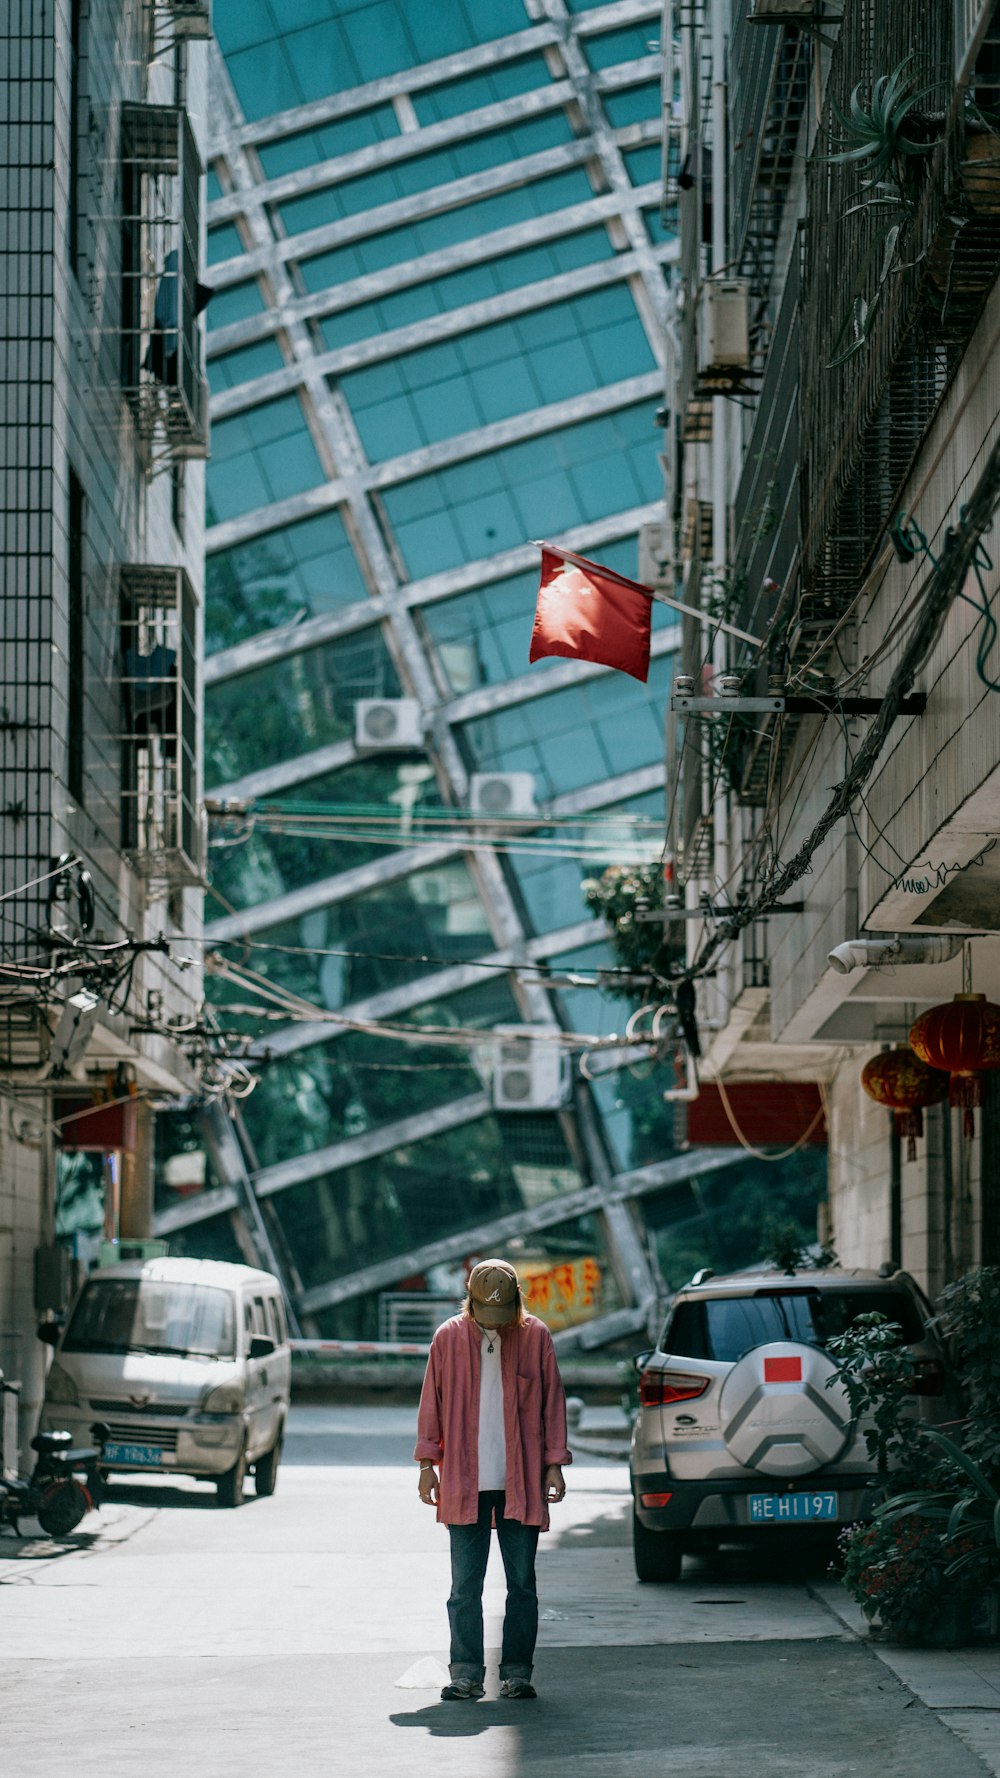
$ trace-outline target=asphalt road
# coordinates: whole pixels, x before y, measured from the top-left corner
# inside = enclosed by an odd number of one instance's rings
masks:
[[[924,1704],[928,1674],[950,1672],[937,1656],[911,1690],[831,1606],[840,1602],[820,1564],[732,1554],[709,1563],[689,1561],[677,1587],[639,1586],[631,1562],[625,1467],[589,1458],[570,1472],[570,1491],[539,1554],[541,1621],[534,1703],[502,1703],[497,1699],[496,1652],[503,1601],[501,1575],[492,1563],[487,1582],[487,1641],[493,1648],[485,1702],[445,1705],[437,1698],[447,1659],[448,1536],[416,1498],[410,1409],[314,1407],[294,1411],[277,1495],[225,1512],[207,1487],[153,1478],[114,1488],[110,1503],[62,1545],[42,1538],[0,1540],[0,1766],[5,1778],[49,1778],[66,1764],[79,1778],[225,1778],[258,1770],[283,1778],[385,1778],[398,1768],[410,1778],[528,1778],[724,1778],[940,1778],[984,1778],[967,1721]],[[980,1728],[992,1712],[968,1707]]]

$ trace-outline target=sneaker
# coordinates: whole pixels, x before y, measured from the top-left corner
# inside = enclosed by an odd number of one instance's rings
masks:
[[[502,1680],[500,1687],[500,1697],[508,1699],[534,1699],[538,1696],[530,1681],[525,1678],[515,1677]]]
[[[469,1678],[464,1677],[452,1681],[441,1690],[441,1701],[472,1701],[482,1698],[484,1694],[484,1687],[482,1683]]]

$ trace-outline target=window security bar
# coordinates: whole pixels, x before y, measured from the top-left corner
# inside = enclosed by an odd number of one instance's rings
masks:
[[[120,363],[123,393],[134,415],[139,436],[159,455],[171,461],[208,455],[208,391],[203,369],[203,344],[198,319],[211,293],[198,279],[200,228],[200,163],[187,114],[179,107],[129,104],[123,108],[121,130],[122,258]]]
[[[123,571],[121,601],[121,805],[122,849],[133,868],[143,879],[174,885],[197,885],[203,876],[203,846],[197,798],[198,714],[196,668],[196,600],[186,576],[180,568],[130,567]]]

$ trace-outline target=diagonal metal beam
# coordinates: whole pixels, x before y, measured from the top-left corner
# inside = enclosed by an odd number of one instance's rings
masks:
[[[313,1314],[369,1292],[385,1289],[400,1279],[442,1263],[464,1259],[468,1254],[484,1251],[512,1237],[535,1232],[601,1209],[606,1201],[623,1201],[672,1186],[682,1187],[689,1181],[731,1166],[745,1158],[742,1148],[693,1152],[620,1177],[613,1182],[607,1200],[598,1187],[587,1187],[575,1192],[560,1194],[540,1205],[470,1227],[391,1259],[360,1269],[344,1277],[303,1291],[299,1306],[302,1313]]]
[[[337,611],[261,633],[210,657],[205,666],[206,683],[210,684],[371,626],[376,619],[389,615],[396,596],[412,611],[450,598],[469,590],[484,588],[525,571],[538,569],[538,550],[530,543],[401,586],[397,594],[374,594]],[[568,550],[583,554],[623,539],[633,540],[641,525],[655,521],[661,510],[659,504],[649,503],[598,522],[572,528],[555,540]]]

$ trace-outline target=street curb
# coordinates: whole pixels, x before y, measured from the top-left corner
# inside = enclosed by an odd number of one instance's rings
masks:
[[[630,1441],[610,1437],[606,1438],[595,1435],[572,1433],[571,1438],[571,1447],[575,1453],[580,1452],[585,1454],[602,1456],[618,1461],[627,1462],[630,1454]]]

